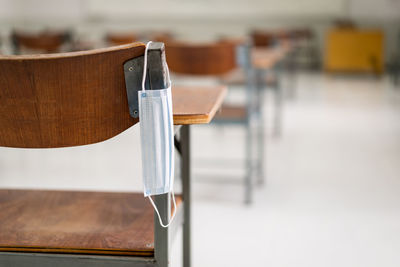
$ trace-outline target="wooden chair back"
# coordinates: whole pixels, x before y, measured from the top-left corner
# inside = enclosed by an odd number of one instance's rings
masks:
[[[227,73],[236,68],[236,47],[234,42],[220,42],[205,44],[194,44],[174,41],[166,42],[166,55],[169,68],[173,72],[181,74],[196,75],[219,75]]]
[[[106,42],[111,45],[120,45],[132,43],[138,41],[138,39],[139,39],[137,35],[133,33],[108,33],[105,38]]]
[[[254,31],[251,33],[251,37],[253,45],[257,47],[268,47],[273,46],[276,40],[276,35],[274,32],[270,31],[264,31],[256,30],[258,31]]]
[[[27,48],[25,49],[34,50],[38,52],[53,53],[60,52],[61,46],[70,39],[70,33],[66,31],[60,32],[54,32],[46,31],[39,33],[34,34],[32,33],[26,33],[22,32],[14,31],[12,35],[13,44],[14,46],[14,50],[16,54],[20,54],[22,49]]]
[[[174,40],[174,35],[172,33],[168,32],[155,32],[151,34],[150,34],[148,39],[157,42],[163,42],[165,44],[169,42],[175,41]]]
[[[126,91],[123,64],[128,60],[143,55],[146,45],[139,43],[127,45],[87,51],[55,54],[20,56],[0,56],[0,146],[27,148],[45,148],[83,145],[99,142],[113,137],[135,124],[138,120],[130,118]]]

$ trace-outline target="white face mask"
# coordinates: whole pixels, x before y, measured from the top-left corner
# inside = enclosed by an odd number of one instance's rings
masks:
[[[152,41],[147,43],[144,58],[144,65],[142,85],[142,91],[138,92],[139,113],[141,142],[143,179],[145,197],[149,197],[149,199],[159,217],[160,225],[164,227],[168,227],[175,216],[176,206],[175,197],[173,192],[174,172],[174,136],[171,89],[171,83],[168,68],[167,73],[168,89],[145,90],[145,86],[147,67],[147,57],[148,49]],[[174,213],[171,220],[165,225],[162,221],[158,210],[150,195],[157,195],[171,192],[174,206]]]

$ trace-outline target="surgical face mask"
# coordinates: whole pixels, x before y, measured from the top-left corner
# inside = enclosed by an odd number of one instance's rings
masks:
[[[147,57],[148,49],[152,42],[147,42],[144,58],[144,67],[142,85],[142,90],[138,93],[140,128],[142,159],[142,165],[144,192],[144,196],[148,197],[155,210],[158,215],[161,226],[168,227],[175,216],[176,208],[176,203],[173,191],[174,173],[174,141],[173,118],[172,108],[171,85],[168,68],[167,73],[168,88],[152,90],[146,90],[145,86],[147,67]],[[151,197],[153,195],[172,193],[174,208],[174,213],[170,221],[166,224],[163,223],[157,208]]]

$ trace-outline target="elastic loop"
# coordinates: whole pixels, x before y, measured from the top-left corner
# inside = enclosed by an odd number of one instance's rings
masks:
[[[144,56],[143,74],[142,81],[142,90],[145,91],[145,85],[147,69],[147,59],[148,49],[150,45],[152,42],[153,41],[149,41],[146,45]]]
[[[148,51],[149,47],[152,42],[153,41],[149,41],[146,45],[144,56],[143,76],[142,79],[142,90],[145,91],[145,84],[147,72],[147,61]],[[170,78],[169,69],[167,63],[166,64],[166,68],[167,72],[166,74],[168,83],[168,87],[171,87],[171,83],[172,85]]]
[[[168,64],[167,63],[165,64],[166,66],[167,73],[166,74],[168,83],[168,87],[171,87],[172,85],[172,83],[170,77]]]
[[[174,208],[174,211],[172,216],[169,222],[165,225],[163,223],[159,212],[156,206],[151,197],[152,196],[148,196],[149,199],[155,211],[158,216],[160,225],[164,228],[170,227],[169,226],[173,221],[175,217],[177,208],[176,207],[176,202],[175,197],[174,190],[172,190],[172,196]]]

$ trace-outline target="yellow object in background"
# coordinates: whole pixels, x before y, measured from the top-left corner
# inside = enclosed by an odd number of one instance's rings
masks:
[[[326,36],[325,47],[324,68],[326,71],[351,72],[367,72],[382,73],[384,67],[383,50],[384,36],[382,31],[378,30],[343,29],[336,29],[328,32]]]

